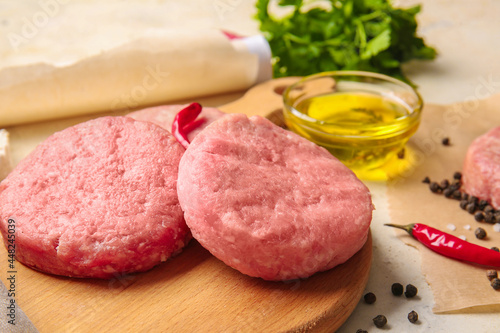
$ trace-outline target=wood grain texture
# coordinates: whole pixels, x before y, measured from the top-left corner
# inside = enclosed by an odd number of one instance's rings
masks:
[[[345,322],[360,300],[369,276],[372,256],[371,234],[364,247],[347,262],[328,271],[315,274],[311,278],[280,282],[272,282],[246,276],[229,267],[214,257],[194,240],[176,257],[145,273],[117,276],[111,280],[75,279],[54,276],[35,271],[16,262],[16,301],[41,333],[76,332],[296,332],[333,332]],[[239,100],[221,107],[226,112],[237,112],[267,116],[282,107],[281,90],[297,78],[287,78],[266,82],[250,90]],[[1,272],[9,271],[5,247],[0,247]],[[3,272],[1,279],[6,283],[7,276]]]
[[[272,282],[246,276],[229,267],[214,257],[194,240],[180,255],[145,273],[117,276],[112,280],[74,279],[54,276],[35,271],[16,262],[16,276],[17,302],[40,332],[200,332],[305,332],[333,332],[343,324],[358,303],[369,276],[372,254],[371,236],[364,247],[347,262],[328,271],[315,274],[311,278],[282,282]],[[8,271],[6,260],[2,260],[2,272]],[[3,246],[0,252],[1,258],[8,258]]]

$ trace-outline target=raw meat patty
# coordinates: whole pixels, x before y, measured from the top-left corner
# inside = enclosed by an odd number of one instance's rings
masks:
[[[191,237],[178,202],[176,184],[179,162],[184,150],[175,140],[171,134],[156,125],[123,117],[104,117],[76,125],[54,134],[41,144],[13,170],[0,185],[0,227],[5,240],[9,218],[15,226],[16,257],[20,262],[42,271],[64,276],[110,278],[125,273],[148,270],[178,252]]]
[[[308,277],[316,272],[327,270],[346,261],[362,247],[367,239],[373,208],[369,191],[363,183],[346,167],[324,149],[291,132],[278,127],[266,119],[256,116],[249,118],[241,114],[230,114],[210,125],[195,138],[182,157],[179,168],[178,189],[179,200],[194,238],[215,256],[230,266],[245,274],[269,280],[283,280]]]
[[[127,116],[138,120],[151,122],[156,124],[171,132],[172,124],[178,112],[190,104],[186,104],[184,105],[167,105],[148,108],[130,113]],[[189,141],[192,141],[195,136],[211,123],[225,115],[226,114],[216,108],[203,107],[201,112],[197,119],[204,119],[205,121],[198,127],[189,133],[188,136]]]
[[[463,188],[465,192],[490,202],[495,209],[500,209],[500,127],[496,127],[485,134],[475,139],[469,147],[466,156],[463,168]]]

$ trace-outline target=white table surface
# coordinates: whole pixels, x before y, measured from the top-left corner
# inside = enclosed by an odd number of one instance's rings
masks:
[[[433,46],[439,51],[439,57],[434,62],[415,62],[405,66],[406,72],[418,85],[425,102],[444,104],[472,99],[484,98],[500,92],[500,0],[442,0],[396,1],[395,5],[403,7],[421,2],[424,11],[418,16],[420,32],[428,44]],[[382,183],[368,183],[376,209],[372,225],[373,245],[373,264],[366,292],[373,291],[377,296],[377,302],[370,306],[361,301],[351,316],[338,332],[356,332],[360,327],[374,333],[380,330],[372,324],[372,318],[379,314],[387,316],[389,323],[382,331],[403,332],[500,332],[500,315],[495,313],[437,315],[432,313],[433,295],[420,269],[419,251],[404,244],[382,225],[390,221],[386,197],[386,185]],[[258,34],[257,22],[251,17],[255,11],[253,1],[233,0],[187,0],[182,2],[176,1],[144,1],[144,12],[155,13],[155,7],[162,5],[174,9],[179,22],[184,17],[197,17],[196,25],[222,28],[246,35]],[[390,287],[393,282],[411,283],[419,288],[419,297],[411,300],[391,296]],[[406,316],[412,309],[419,313],[419,324],[410,324]],[[124,7],[137,1],[120,2]]]

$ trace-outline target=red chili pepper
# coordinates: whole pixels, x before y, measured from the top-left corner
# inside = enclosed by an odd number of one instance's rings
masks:
[[[179,111],[176,115],[172,124],[172,133],[178,142],[186,149],[189,145],[189,141],[187,135],[193,130],[202,124],[204,121],[203,119],[195,120],[202,111],[202,106],[198,103],[191,103],[186,107]]]
[[[405,225],[385,224],[387,226],[399,228],[406,231],[424,245],[434,251],[440,254],[451,258],[470,262],[485,266],[500,267],[500,253],[494,250],[465,241],[457,237],[439,230],[426,225],[416,223],[414,224]]]

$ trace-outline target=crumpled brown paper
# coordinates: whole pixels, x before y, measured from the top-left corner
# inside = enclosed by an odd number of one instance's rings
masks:
[[[38,333],[38,331],[33,324],[21,309],[20,309],[15,301],[15,298],[9,296],[9,290],[0,280],[0,306],[3,311],[2,316],[0,320],[0,331],[6,333]]]
[[[461,171],[467,148],[475,138],[492,128],[500,125],[500,94],[482,100],[472,97],[468,98],[462,103],[444,106],[428,105],[424,107],[421,126],[408,145],[405,160],[400,162],[398,173],[388,183],[388,198],[391,222],[397,224],[421,223],[429,225],[457,236],[465,236],[467,241],[489,248],[495,246],[500,247],[500,233],[494,231],[492,224],[476,222],[473,216],[460,208],[458,200],[448,199],[441,195],[431,193],[428,185],[421,182],[427,175],[431,180],[439,182],[445,178],[451,180],[455,171]],[[431,287],[435,303],[433,311],[439,313],[490,312],[500,311],[500,291],[495,291],[486,277],[486,268],[447,258],[437,254],[425,247],[399,228],[395,234],[404,242],[419,249],[421,256],[422,271]],[[475,239],[474,230],[479,227],[485,228],[488,236],[484,240]],[[442,139],[447,137],[450,141],[450,146],[442,145]],[[450,230],[455,225],[456,230]]]

